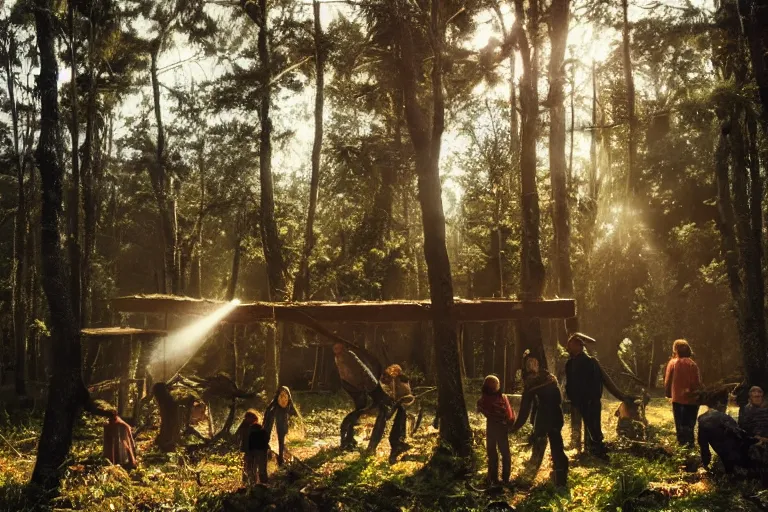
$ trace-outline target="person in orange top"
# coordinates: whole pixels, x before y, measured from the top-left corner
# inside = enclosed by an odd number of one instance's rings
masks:
[[[694,446],[694,429],[698,415],[699,406],[695,392],[701,387],[700,373],[697,364],[691,359],[692,351],[690,346],[686,340],[680,339],[673,343],[673,355],[667,366],[665,376],[665,396],[671,399],[678,443],[682,445]]]

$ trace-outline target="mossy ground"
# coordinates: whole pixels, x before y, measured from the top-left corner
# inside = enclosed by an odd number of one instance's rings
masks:
[[[571,464],[568,495],[558,494],[548,482],[549,456],[533,482],[517,481],[515,485],[496,494],[481,491],[486,469],[483,419],[473,412],[469,415],[474,437],[475,457],[471,464],[455,460],[448,454],[433,455],[437,447],[437,432],[425,424],[410,442],[415,448],[392,466],[387,461],[389,446],[385,439],[374,456],[366,456],[360,451],[350,453],[338,451],[338,425],[352,403],[343,395],[322,395],[296,392],[294,396],[304,415],[304,424],[295,426],[288,439],[288,449],[297,460],[280,471],[270,462],[271,481],[269,487],[259,487],[248,492],[241,488],[241,457],[237,450],[225,447],[188,453],[182,449],[172,454],[160,454],[151,447],[156,430],[147,430],[138,436],[140,468],[128,473],[101,460],[101,421],[87,419],[79,426],[62,488],[57,498],[46,499],[26,486],[34,464],[35,447],[40,425],[39,417],[16,418],[1,431],[7,442],[0,440],[0,511],[46,510],[50,509],[96,511],[160,510],[169,511],[196,510],[348,510],[352,511],[447,510],[488,510],[491,503],[505,502],[521,511],[563,510],[656,511],[755,511],[768,509],[768,496],[755,483],[728,479],[716,463],[711,473],[696,468],[697,455],[675,447],[671,408],[664,399],[653,400],[648,409],[653,444],[628,446],[615,440],[614,404],[606,402],[603,415],[604,432],[614,448],[608,464],[567,451]],[[529,456],[524,433],[509,438],[513,453],[513,478],[522,472],[522,464]],[[359,431],[361,447],[372,423],[370,418]],[[570,434],[568,425],[563,432],[567,446]],[[467,404],[473,404],[477,397],[468,395]],[[432,423],[428,414],[424,423]]]

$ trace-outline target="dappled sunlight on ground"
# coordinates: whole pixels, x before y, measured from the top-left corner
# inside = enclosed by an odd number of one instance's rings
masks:
[[[386,435],[373,456],[364,453],[374,418],[365,418],[356,434],[360,449],[348,453],[338,450],[338,426],[352,405],[343,395],[333,396],[297,392],[293,395],[302,412],[303,422],[293,423],[287,446],[290,463],[279,469],[274,460],[270,462],[271,481],[268,487],[258,487],[248,494],[241,486],[241,455],[236,449],[223,447],[189,453],[182,449],[169,455],[153,451],[152,442],[157,430],[148,429],[138,437],[140,469],[128,473],[100,459],[100,420],[89,420],[78,431],[62,494],[54,502],[54,507],[73,510],[259,510],[274,502],[282,510],[483,510],[489,502],[505,501],[520,510],[723,510],[758,510],[759,490],[753,483],[727,481],[718,465],[712,474],[695,467],[695,455],[675,447],[670,404],[664,399],[653,400],[647,411],[653,443],[631,447],[616,442],[615,402],[603,402],[603,430],[613,450],[609,464],[567,449],[571,464],[568,495],[559,495],[549,483],[550,459],[548,454],[533,481],[517,480],[510,487],[489,492],[483,482],[486,471],[484,420],[476,413],[469,413],[476,456],[474,469],[463,466],[452,459],[431,458],[437,447],[438,433],[432,426],[434,404],[426,404],[421,428],[408,442],[414,447],[391,466],[388,461],[389,445]],[[38,428],[33,424],[24,428],[13,427],[2,431],[9,441],[0,448],[0,510],[37,510],[22,492],[33,466],[34,443],[22,442]],[[531,449],[526,445],[529,425],[509,440],[513,456],[512,478],[520,477]],[[562,434],[567,448],[571,441],[568,418]],[[474,404],[476,397],[467,396],[467,404]],[[17,446],[18,456],[8,445]]]

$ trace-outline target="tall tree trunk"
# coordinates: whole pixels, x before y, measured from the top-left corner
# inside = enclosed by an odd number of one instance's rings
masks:
[[[235,243],[232,265],[230,278],[225,297],[226,302],[232,301],[235,297],[240,267],[240,262],[242,250],[242,241],[239,231]]]
[[[259,28],[258,37],[258,52],[261,66],[263,83],[260,92],[260,151],[259,155],[260,173],[260,222],[262,246],[267,267],[269,301],[281,301],[285,299],[285,267],[282,251],[282,245],[276,225],[271,160],[272,147],[271,143],[272,125],[270,117],[272,68],[268,40],[269,33],[268,24],[269,17],[267,0],[258,0],[258,6],[252,1],[241,0],[242,7]],[[277,389],[279,369],[278,349],[274,330],[270,330],[266,343],[265,384],[268,395]]]
[[[575,95],[576,79],[575,72],[576,66],[571,63],[570,95],[570,125],[569,156],[568,171],[567,188],[570,196],[570,194],[573,188],[573,167],[574,145],[575,121]]]
[[[539,71],[538,55],[539,35],[539,0],[530,0],[529,18],[526,29],[521,28],[526,19],[523,0],[515,0],[516,24],[520,24],[519,35],[519,44],[523,67],[523,74],[520,84],[521,89],[520,100],[522,117],[520,162],[521,176],[522,231],[521,252],[521,296],[528,300],[542,298],[545,281],[545,271],[541,256],[539,231],[540,211],[536,179],[536,147],[538,120],[538,92],[537,87]],[[524,349],[529,349],[538,356],[544,364],[545,358],[539,319],[525,319],[520,322],[520,340]]]
[[[170,180],[166,170],[166,149],[165,132],[162,117],[160,89],[158,74],[158,61],[160,46],[160,37],[153,42],[153,47],[150,54],[151,59],[150,74],[152,84],[154,113],[157,126],[156,153],[156,162],[149,166],[154,192],[158,207],[164,247],[164,255],[163,276],[161,289],[163,293],[169,292],[175,294],[179,293],[179,285],[177,249],[177,234],[175,218],[175,207],[173,203]],[[167,287],[170,282],[170,291]]]
[[[430,132],[425,110],[418,103],[416,71],[416,57],[410,23],[404,16],[409,6],[401,0],[396,3],[397,26],[401,53],[398,60],[404,92],[404,102],[407,125],[416,156],[420,202],[424,235],[424,250],[429,282],[435,349],[435,362],[438,380],[438,415],[440,419],[440,436],[443,441],[461,456],[466,457],[471,454],[471,436],[462,385],[457,336],[457,326],[453,311],[453,285],[446,244],[444,214],[442,204],[439,164],[441,139],[444,128],[444,100],[442,84],[442,44],[445,28],[440,17],[440,2],[435,0],[431,3],[430,26],[433,47],[432,82],[432,127]]]
[[[12,294],[14,343],[15,347],[15,387],[17,395],[22,396],[26,394],[25,375],[25,363],[27,335],[27,297],[25,297],[24,289],[26,274],[26,252],[25,247],[28,228],[27,202],[25,193],[24,172],[25,161],[20,150],[19,117],[15,96],[15,86],[13,70],[14,62],[17,57],[17,46],[15,34],[10,33],[7,40],[8,45],[5,49],[5,60],[4,65],[6,77],[8,95],[10,104],[13,135],[14,165],[16,169],[18,191],[14,230],[14,259],[13,264],[14,270]]]
[[[58,75],[52,0],[36,0],[34,12],[40,63],[38,83],[41,111],[40,135],[36,157],[42,181],[41,243],[43,286],[48,302],[50,314],[50,324],[56,362],[49,388],[48,398],[32,481],[49,488],[58,486],[64,464],[71,446],[74,422],[82,406],[87,402],[88,393],[83,384],[81,374],[79,318],[75,315],[65,257],[60,242],[62,231],[64,170],[60,158],[61,152],[57,135],[59,116],[57,83]]]
[[[81,205],[80,194],[79,134],[77,79],[77,65],[75,43],[74,6],[73,2],[68,2],[68,20],[70,41],[71,77],[70,81],[71,121],[70,131],[72,142],[72,179],[70,185],[70,195],[68,208],[69,236],[70,277],[71,281],[70,290],[75,317],[80,321],[81,271],[80,218],[80,209]]]
[[[753,74],[758,87],[758,93],[762,106],[761,117],[763,132],[768,135],[768,34],[765,29],[768,25],[768,3],[764,0],[738,0],[743,3],[745,8],[740,14],[744,17],[742,22],[745,29],[750,51]]]
[[[628,137],[627,191],[627,195],[630,200],[633,198],[635,192],[637,179],[635,168],[637,149],[637,122],[635,108],[635,86],[633,76],[630,46],[630,30],[628,18],[628,0],[622,0],[623,23],[622,28],[622,54],[627,104],[628,126],[629,130]]]
[[[94,159],[94,139],[99,137],[94,133],[98,128],[96,123],[97,105],[97,80],[95,75],[93,62],[94,32],[93,23],[91,19],[89,25],[88,45],[89,49],[87,74],[88,78],[88,89],[86,119],[86,129],[81,170],[83,193],[84,223],[84,242],[82,264],[82,286],[80,306],[81,322],[84,327],[90,325],[92,313],[91,302],[92,304],[91,263],[95,247],[95,242],[98,207],[96,197],[93,163]]]
[[[197,233],[198,239],[195,248],[192,266],[191,277],[191,282],[193,286],[191,293],[193,297],[202,298],[202,254],[203,250],[202,239],[202,227],[201,225]]]
[[[588,180],[588,196],[590,200],[597,201],[597,185],[598,181],[597,177],[598,171],[597,139],[598,135],[597,127],[598,123],[597,102],[597,83],[596,66],[593,59],[592,66],[592,128],[590,131],[590,162]]]
[[[35,262],[36,252],[35,236],[31,229],[27,229],[26,253],[25,257],[27,274],[25,286],[26,290],[25,294],[27,303],[29,307],[27,317],[30,324],[36,317],[37,274]],[[38,357],[37,352],[38,329],[34,328],[26,333],[28,336],[26,344],[26,362],[27,376],[29,380],[37,380]],[[31,219],[31,212],[28,212],[27,226],[35,225]],[[30,189],[34,191],[34,184],[32,179],[30,179]]]
[[[317,0],[313,0],[315,55],[316,89],[314,119],[314,138],[311,159],[311,172],[309,204],[305,234],[304,247],[293,292],[293,300],[306,300],[310,292],[310,280],[309,261],[315,243],[314,222],[318,198],[320,165],[323,136],[324,88],[324,69],[326,49],[324,37],[320,21],[320,4]]]
[[[755,237],[756,230],[761,228],[761,220],[754,220],[762,214],[749,211],[757,206],[760,213],[761,187],[759,176],[751,175],[746,163],[742,127],[739,119],[744,113],[732,108],[728,114],[718,114],[721,124],[715,152],[715,172],[716,176],[719,218],[718,227],[721,234],[721,246],[735,311],[747,382],[751,385],[768,386],[768,363],[763,301],[764,297],[762,264],[762,236]],[[749,184],[750,193],[758,196],[747,197],[747,177],[758,181]]]
[[[568,32],[570,0],[553,0],[549,13],[549,26],[551,46],[549,73],[550,90],[547,101],[550,108],[549,154],[553,204],[552,211],[554,231],[554,246],[556,272],[559,296],[563,298],[573,298],[574,294],[570,254],[570,228],[565,147],[566,143],[566,126],[564,86],[566,81],[564,62]],[[576,317],[558,323],[557,333],[559,343],[564,346],[566,342],[567,331],[577,331]]]

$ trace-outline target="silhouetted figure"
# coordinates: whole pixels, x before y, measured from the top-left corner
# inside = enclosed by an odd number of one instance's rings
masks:
[[[266,431],[259,422],[258,414],[256,410],[250,408],[245,414],[244,418],[237,430],[236,435],[240,442],[241,452],[243,452],[243,483],[247,486],[252,486],[258,483],[268,483],[267,467],[269,444],[269,439]]]
[[[727,404],[727,396],[724,400],[720,397],[707,400],[709,409],[698,418],[698,442],[703,466],[708,468],[711,461],[710,447],[715,451],[722,462],[726,473],[731,474],[736,467],[750,468],[750,463],[748,453],[749,447],[756,441],[750,438],[749,434],[739,427],[736,421],[725,412]]]
[[[488,471],[487,480],[490,485],[499,484],[499,455],[502,465],[501,480],[505,483],[509,483],[511,464],[511,459],[508,436],[508,430],[515,421],[515,416],[508,399],[501,391],[499,378],[490,374],[484,380],[481,397],[477,403],[477,410],[486,417],[486,443],[488,462]]]
[[[374,452],[382,437],[393,401],[383,390],[378,380],[370,369],[351,351],[343,343],[336,343],[333,347],[336,365],[338,369],[342,386],[354,401],[355,409],[344,418],[341,425],[341,448],[345,450],[352,450],[356,448],[357,443],[354,437],[354,430],[358,423],[360,416],[366,411],[369,396],[373,403],[371,407],[378,408],[378,413],[372,434],[369,442],[368,451]]]
[[[586,433],[585,440],[585,447],[587,452],[594,456],[604,459],[608,459],[606,447],[603,442],[603,437],[601,421],[601,399],[603,391],[603,375],[598,362],[584,351],[584,336],[579,333],[574,333],[568,340],[566,347],[570,357],[565,366],[566,378],[565,390],[572,407],[576,408],[583,421]]]
[[[510,433],[515,433],[524,425],[535,402],[536,410],[532,440],[532,455],[527,464],[529,470],[537,470],[540,466],[544,456],[548,439],[553,460],[554,472],[554,484],[558,487],[567,487],[568,459],[564,452],[563,442],[561,430],[564,424],[562,408],[562,398],[556,377],[545,370],[540,370],[538,357],[527,353],[524,360],[524,369],[526,373],[520,411],[514,424],[510,429]]]
[[[395,417],[390,431],[389,440],[391,448],[389,459],[390,464],[394,464],[399,456],[403,453],[411,449],[411,445],[405,441],[406,437],[407,415],[406,407],[414,402],[415,399],[412,394],[409,379],[404,375],[400,365],[394,364],[386,368],[382,375],[380,382],[381,387],[394,403],[394,411]]]

